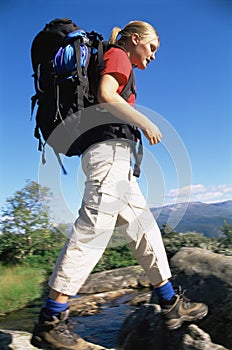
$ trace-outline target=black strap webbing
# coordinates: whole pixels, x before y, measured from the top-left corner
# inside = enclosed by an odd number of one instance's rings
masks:
[[[131,144],[131,146],[135,161],[133,175],[137,177],[141,176],[140,175],[140,168],[143,156],[143,148],[141,134],[137,127],[134,127],[126,125],[121,125],[121,131],[129,141]],[[132,140],[132,136],[133,134],[133,138]]]
[[[77,67],[78,78],[81,79],[82,73],[81,68],[80,53],[80,38],[77,38],[74,42],[75,52]]]
[[[104,67],[104,55],[103,44],[101,40],[99,40],[98,43],[98,70],[101,71]]]
[[[134,94],[136,98],[135,83],[135,77],[134,72],[132,67],[132,69],[129,78],[126,85],[124,87],[120,94],[121,97],[127,101],[131,94]]]
[[[83,109],[84,109],[83,89],[83,84],[84,86],[82,71],[80,57],[80,38],[77,38],[74,42],[75,53],[76,57],[77,67],[77,74],[79,81],[77,84],[76,88],[77,94],[77,103],[81,111]]]

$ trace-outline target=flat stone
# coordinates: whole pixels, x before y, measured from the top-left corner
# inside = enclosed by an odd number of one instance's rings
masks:
[[[83,286],[80,290],[80,294],[91,294],[111,291],[119,289],[129,288],[148,287],[150,286],[150,282],[141,266],[137,265],[135,266],[122,268],[100,272],[98,273],[91,274]]]
[[[0,349],[3,350],[37,350],[39,349],[33,346],[32,346],[30,342],[31,338],[31,333],[25,332],[16,331],[4,330],[0,330]],[[78,346],[79,344],[78,350],[115,350],[113,349],[107,349],[104,347],[88,342],[81,338],[78,341]]]
[[[70,308],[70,312],[72,316],[88,316],[92,315],[100,311],[102,305],[108,303],[106,302],[110,302],[112,303],[118,299],[119,298],[126,295],[128,297],[124,299],[124,302],[128,301],[133,298],[134,289],[129,288],[131,289],[122,289],[90,295],[83,295],[79,298],[70,299],[69,304]]]

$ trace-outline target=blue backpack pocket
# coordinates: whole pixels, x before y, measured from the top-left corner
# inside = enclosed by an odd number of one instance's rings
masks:
[[[59,75],[67,74],[76,71],[77,67],[76,57],[74,44],[68,44],[67,46],[63,47],[60,48],[57,52],[54,59],[54,64],[56,73]],[[80,64],[82,68],[85,68],[88,57],[88,47],[84,44],[80,44]]]
[[[55,70],[58,75],[67,75],[68,73],[72,73],[77,70],[77,66],[75,48],[73,41],[78,38],[80,39],[80,64],[82,68],[85,68],[86,64],[88,58],[89,50],[86,44],[88,44],[89,40],[87,36],[85,31],[81,29],[70,33],[66,37],[67,45],[63,47],[60,47],[55,56],[54,61],[54,66]]]

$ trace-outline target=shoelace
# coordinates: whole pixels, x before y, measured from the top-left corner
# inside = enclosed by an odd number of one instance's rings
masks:
[[[56,327],[55,331],[57,332],[55,333],[61,334],[61,333],[66,337],[70,339],[76,339],[76,335],[73,332],[73,326],[68,319],[64,319],[66,320],[61,320]]]
[[[189,299],[185,296],[185,292],[188,290],[182,290],[181,286],[177,286],[179,287],[175,288],[175,291],[176,293],[183,302],[187,308],[191,306],[191,302],[190,299]]]

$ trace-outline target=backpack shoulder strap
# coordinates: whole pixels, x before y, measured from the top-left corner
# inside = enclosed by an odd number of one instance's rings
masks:
[[[136,98],[135,83],[135,77],[134,72],[132,67],[132,69],[129,78],[126,85],[124,87],[120,94],[121,97],[127,101],[130,95],[133,94],[134,94]]]

